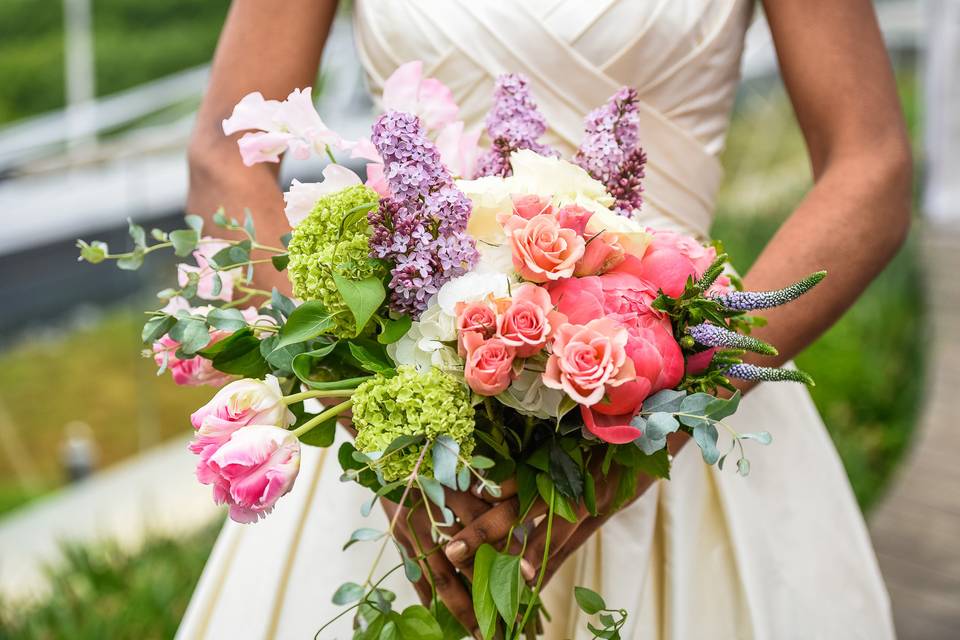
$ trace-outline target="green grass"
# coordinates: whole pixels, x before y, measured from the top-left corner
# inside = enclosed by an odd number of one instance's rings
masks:
[[[19,461],[25,471],[18,472],[7,454],[0,450],[0,514],[64,482],[58,455],[67,423],[77,420],[90,424],[99,451],[101,467],[117,462],[173,435],[190,432],[189,414],[209,399],[213,389],[176,387],[168,375],[157,377],[154,361],[141,357],[139,335],[143,315],[125,308],[109,312],[91,326],[70,331],[57,331],[53,337],[33,337],[0,355],[0,404],[24,450]]]
[[[107,95],[174,72],[207,62],[212,55],[229,0],[92,0],[95,53],[96,90],[98,95]],[[0,97],[0,124],[62,107],[65,101],[63,61],[63,20],[61,0],[4,0],[0,5]]]
[[[173,637],[222,523],[216,522],[185,538],[179,539],[156,537],[149,540],[135,553],[124,552],[112,544],[67,547],[65,564],[50,573],[52,593],[43,602],[26,606],[0,602],[0,640],[49,640],[58,639],[83,640],[166,640]]]

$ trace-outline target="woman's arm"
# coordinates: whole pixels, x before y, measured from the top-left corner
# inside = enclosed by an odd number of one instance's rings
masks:
[[[815,271],[826,268],[830,276],[812,292],[782,311],[763,312],[771,322],[756,334],[781,350],[778,359],[763,358],[765,365],[780,364],[795,355],[835,321],[893,256],[908,231],[910,216],[911,165],[910,150],[889,63],[870,0],[767,0],[765,4],[783,75],[807,144],[816,184],[764,250],[744,281],[751,290],[777,289]],[[464,529],[446,549],[453,563],[466,567],[479,544],[502,539],[513,521],[496,513],[516,511],[507,500]],[[609,513],[595,518],[586,517],[575,527],[561,522],[562,538],[554,534],[551,546],[555,553],[548,563],[548,576],[609,517]],[[533,533],[524,558],[526,575],[538,570],[545,540],[542,523]],[[598,484],[597,493],[601,509],[613,496],[606,481]],[[640,481],[637,498],[652,484],[650,478]],[[670,442],[672,452],[685,443],[680,438]]]
[[[238,134],[228,137],[223,134],[221,122],[230,115],[235,104],[246,94],[258,90],[268,99],[285,99],[293,89],[311,86],[315,81],[323,48],[336,11],[337,0],[284,0],[282,8],[277,3],[260,0],[233,0],[214,57],[209,85],[199,110],[188,152],[190,179],[186,210],[209,219],[221,205],[234,217],[241,217],[244,207],[251,210],[259,235],[266,244],[277,244],[279,237],[290,231],[283,213],[282,195],[277,183],[278,164],[262,163],[249,167],[243,165],[237,146]],[[259,286],[269,289],[271,285],[288,291],[289,284],[284,274],[262,268],[258,274]]]

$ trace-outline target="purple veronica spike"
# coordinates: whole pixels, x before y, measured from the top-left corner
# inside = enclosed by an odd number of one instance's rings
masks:
[[[737,364],[728,368],[725,373],[729,377],[743,380],[760,381],[792,381],[814,386],[814,381],[809,375],[802,371],[789,369],[762,367],[750,364]]]
[[[636,89],[625,87],[617,92],[602,106],[589,113],[585,120],[585,137],[573,161],[604,184],[616,201],[614,207],[620,214],[630,217],[642,204],[642,180],[645,174],[646,155],[638,145],[639,120]]]
[[[427,306],[428,299],[446,282],[467,272],[479,258],[474,241],[465,231],[471,208],[470,200],[455,186],[452,178],[442,163],[437,148],[426,138],[417,116],[405,112],[389,111],[380,117],[374,125],[371,139],[384,161],[384,173],[392,195],[382,199],[378,208],[367,215],[372,231],[369,243],[372,257],[391,260],[395,264],[391,272],[391,308],[402,313],[410,313],[415,319]]]
[[[529,149],[546,156],[557,156],[558,152],[537,141],[546,132],[546,122],[533,100],[529,90],[527,80],[521,74],[503,74],[497,78],[493,99],[493,105],[486,119],[486,130],[492,144],[491,149],[478,160],[478,176],[490,176],[494,175],[504,177],[511,175],[510,155],[514,150]]]
[[[734,310],[746,311],[764,309],[775,307],[785,304],[799,297],[808,291],[821,281],[826,275],[825,270],[815,273],[792,285],[776,291],[760,292],[751,292],[733,291],[715,298],[719,303],[728,308]]]
[[[687,327],[687,333],[698,343],[704,346],[747,350],[766,355],[777,355],[777,350],[772,346],[755,338],[737,333],[723,327],[705,323]]]

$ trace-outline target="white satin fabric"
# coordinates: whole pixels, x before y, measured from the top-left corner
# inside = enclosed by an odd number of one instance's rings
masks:
[[[884,639],[894,637],[888,600],[868,535],[837,454],[806,391],[801,386],[767,384],[749,393],[731,424],[740,432],[770,431],[773,445],[748,447],[753,469],[747,478],[703,464],[696,446],[687,446],[675,459],[672,479],[653,486],[642,498],[613,518],[568,561],[547,588],[544,597],[552,617],[545,638],[591,638],[571,596],[576,584],[602,592],[609,605],[630,611],[623,638],[664,639]],[[649,158],[643,215],[649,224],[707,236],[721,171],[718,160],[736,87],[743,37],[751,12],[749,0],[527,0],[520,2],[461,0],[356,0],[355,25],[360,53],[375,96],[396,66],[413,58],[425,61],[425,72],[451,87],[469,127],[481,128],[496,74],[515,70],[526,74],[550,126],[549,141],[569,153],[579,142],[584,114],[626,83],[637,88],[641,97],[641,139]],[[305,448],[298,484],[267,520],[254,525],[225,525],[179,631],[178,638],[309,638],[338,611],[329,598],[341,582],[363,580],[376,547],[361,543],[342,553],[339,548],[356,527],[386,525],[380,513],[362,519],[359,510],[367,491],[340,482],[335,453]],[[403,603],[417,601],[412,588],[396,575],[390,581]],[[319,637],[350,638],[349,615]],[[397,560],[391,549],[385,569]]]

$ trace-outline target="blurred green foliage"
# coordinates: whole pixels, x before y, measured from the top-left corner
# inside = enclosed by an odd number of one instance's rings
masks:
[[[184,69],[207,62],[211,58],[230,0],[166,0],[162,2],[139,0],[92,0],[97,95],[106,95]],[[0,8],[0,124],[62,107],[65,100],[64,79],[63,0],[3,0]]]
[[[12,640],[103,640],[110,639],[165,640],[173,637],[222,523],[218,521],[185,538],[153,537],[135,554],[128,553],[111,544],[66,547],[64,564],[50,573],[51,593],[41,602],[31,605],[0,603],[0,638]]]

